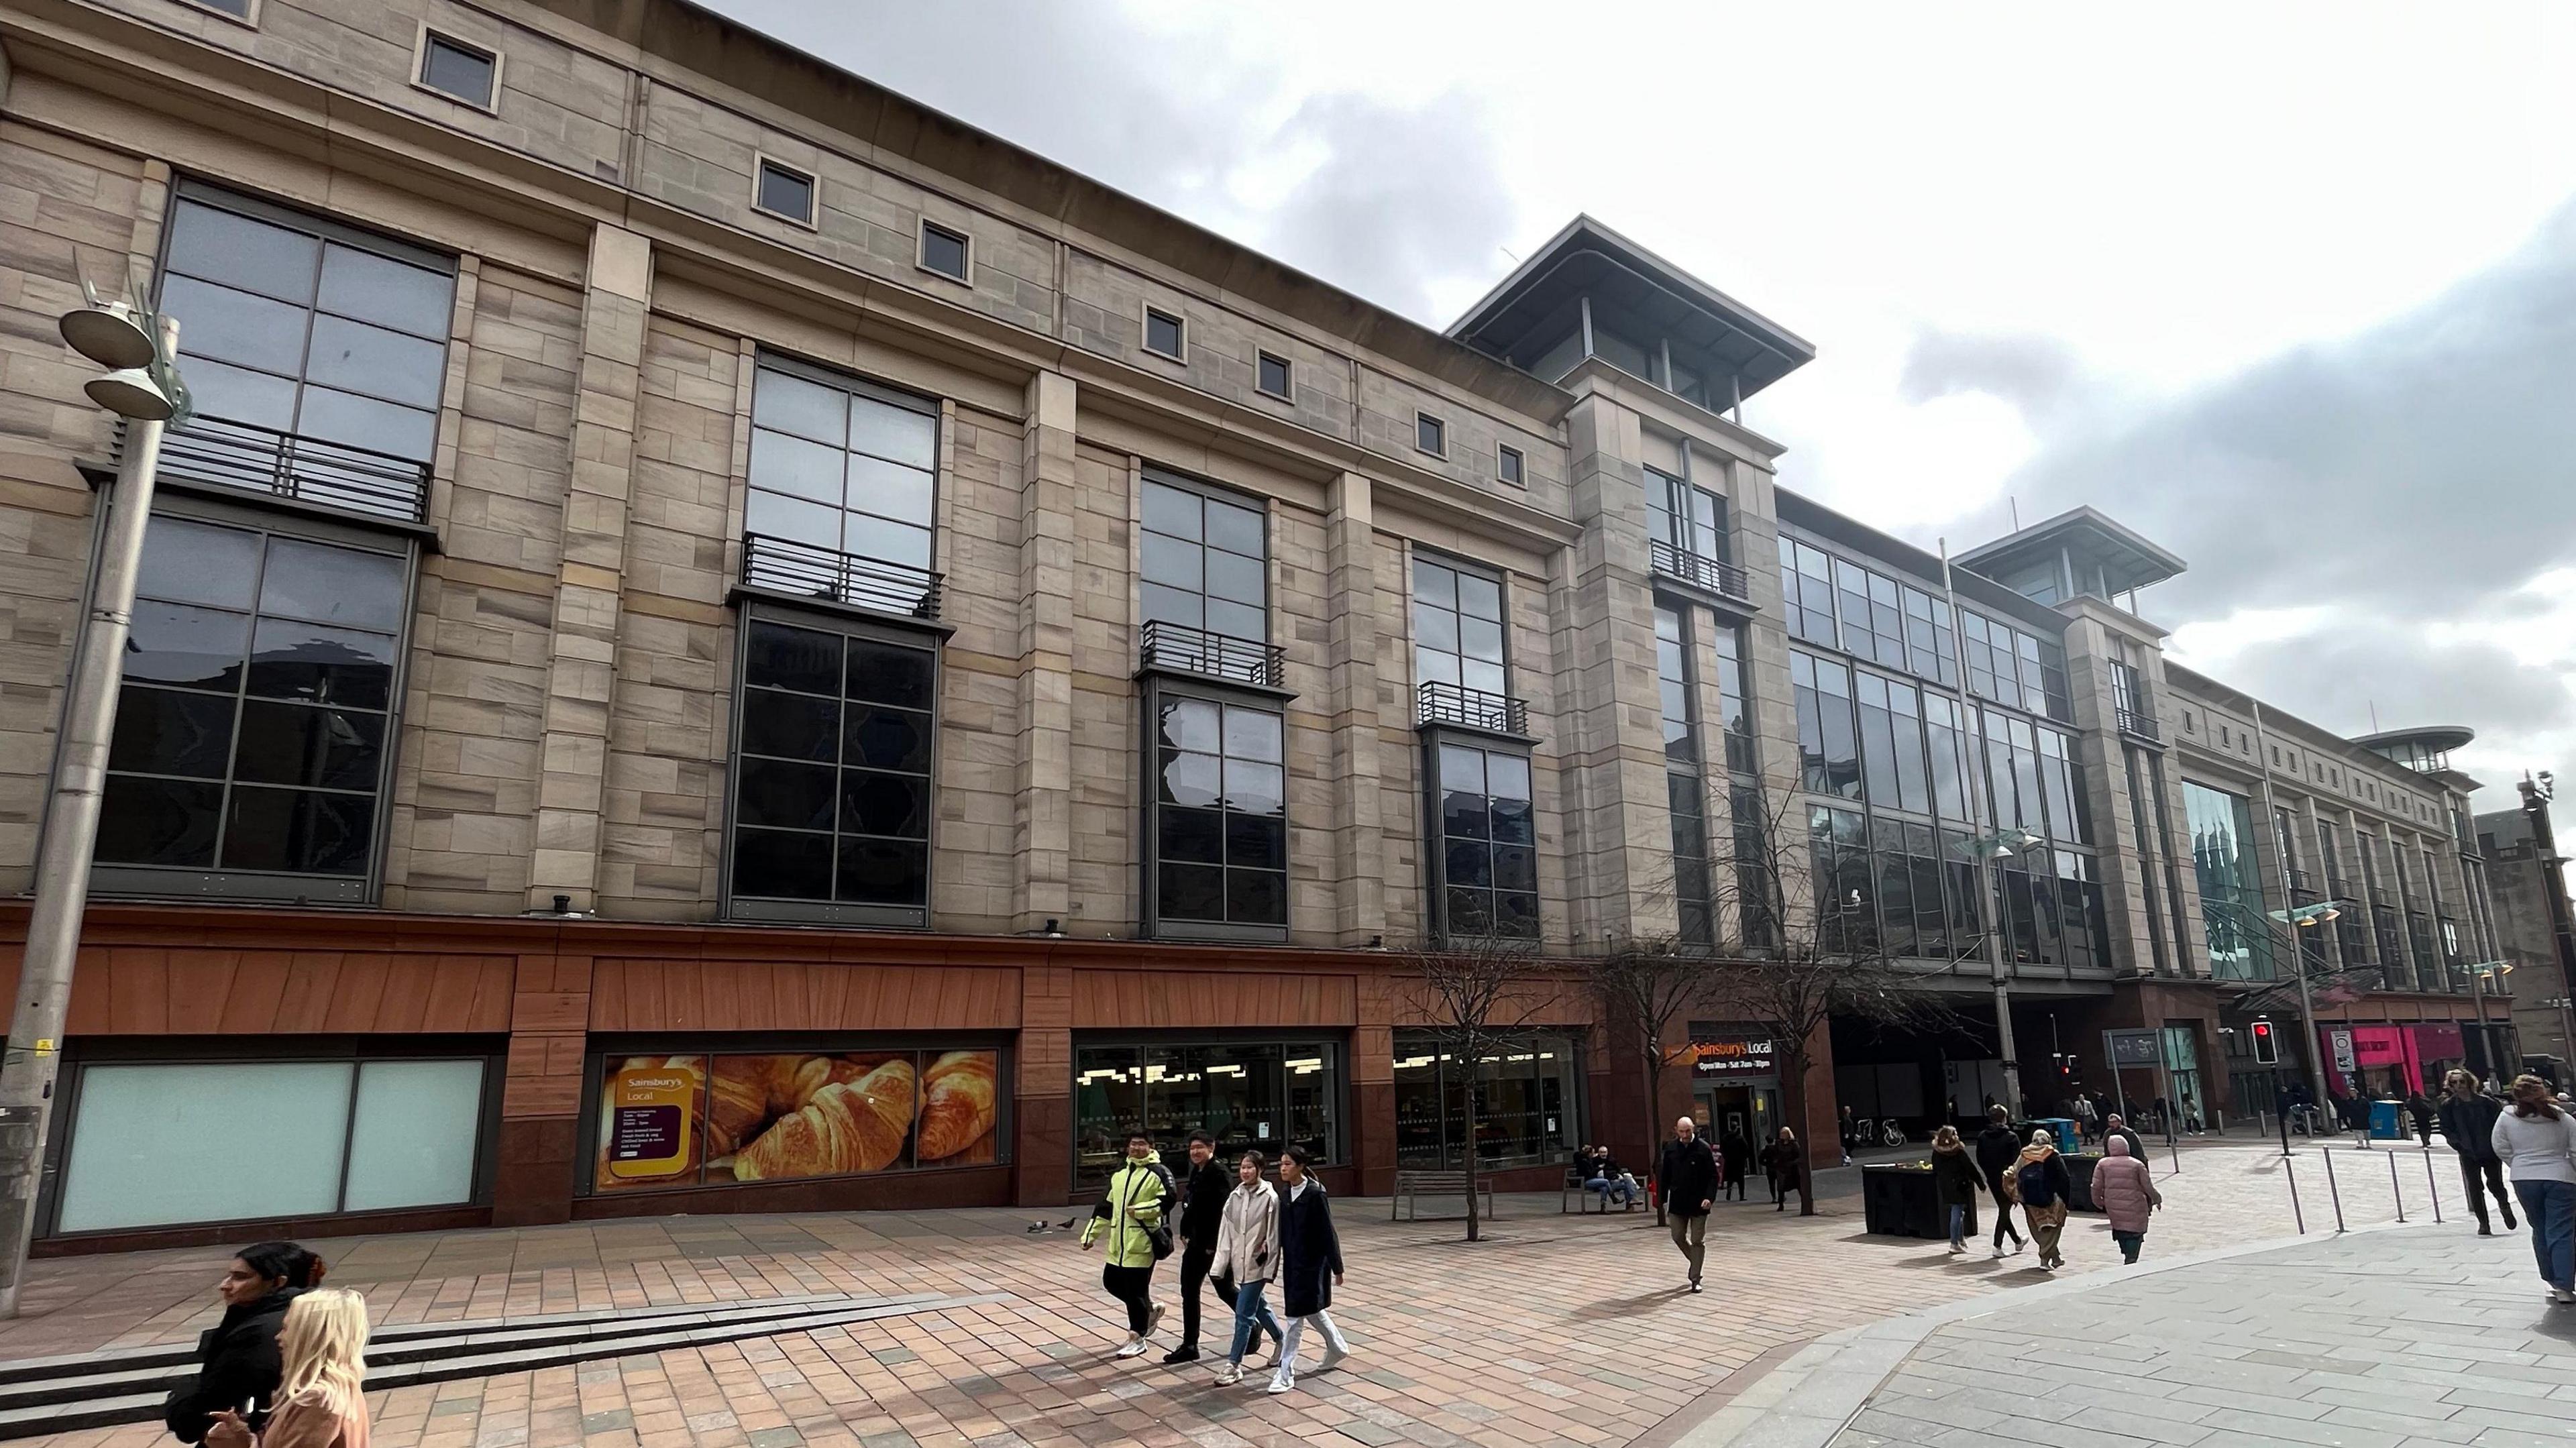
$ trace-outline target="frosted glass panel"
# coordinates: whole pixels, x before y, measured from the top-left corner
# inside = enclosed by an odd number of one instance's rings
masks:
[[[471,1197],[484,1074],[483,1062],[469,1061],[377,1061],[361,1065],[358,1085],[355,1128],[352,1134],[345,1207],[351,1211],[467,1202]]]
[[[351,1063],[100,1065],[84,1069],[62,1200],[60,1229],[67,1232],[329,1212],[336,1209],[350,1093]]]

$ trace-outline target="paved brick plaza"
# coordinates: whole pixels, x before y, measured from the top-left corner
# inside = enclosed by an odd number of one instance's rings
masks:
[[[1950,1258],[1941,1244],[1863,1236],[1851,1172],[1832,1173],[1818,1218],[1773,1213],[1766,1202],[1721,1206],[1710,1237],[1710,1292],[1681,1296],[1677,1258],[1648,1215],[1559,1217],[1555,1197],[1508,1199],[1490,1242],[1466,1246],[1455,1223],[1389,1224],[1384,1201],[1339,1202],[1351,1274],[1335,1310],[1358,1350],[1346,1372],[1307,1379],[1287,1398],[1211,1386],[1208,1367],[1109,1358],[1124,1322],[1098,1289],[1098,1258],[1077,1251],[1070,1233],[1027,1234],[1031,1211],[694,1218],[329,1241],[333,1284],[364,1289],[381,1322],[463,1319],[653,1303],[728,1301],[799,1292],[1009,1294],[1004,1302],[857,1326],[385,1393],[375,1399],[377,1448],[685,1448],[937,1445],[1415,1443],[1666,1444],[1722,1403],[1730,1374],[1828,1331],[2043,1279],[2022,1259]],[[0,1354],[13,1357],[188,1338],[214,1317],[210,1287],[224,1252],[213,1249],[42,1262],[23,1318],[0,1328]],[[2150,1255],[2288,1235],[2292,1225],[2275,1155],[2250,1147],[2185,1147],[2180,1177],[2157,1168],[2171,1204],[2150,1240]],[[2384,1163],[2344,1157],[2348,1216],[2357,1224],[2392,1215]],[[2077,1217],[2067,1236],[2072,1272],[2096,1272],[2117,1261],[2099,1218]],[[153,1444],[157,1427],[138,1425],[40,1440],[50,1448]],[[2424,1165],[2410,1147],[2399,1157],[2410,1215],[2423,1212]],[[2446,1213],[2459,1206],[2446,1152],[2436,1157]],[[2322,1191],[2312,1150],[2301,1157],[2302,1191]],[[2321,1197],[2310,1202],[2309,1227],[2330,1226]]]

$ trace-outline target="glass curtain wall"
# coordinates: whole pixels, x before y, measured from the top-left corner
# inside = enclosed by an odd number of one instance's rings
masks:
[[[1585,1143],[1579,1050],[1572,1035],[1535,1031],[1503,1041],[1472,1062],[1442,1046],[1436,1033],[1398,1030],[1394,1038],[1397,1165],[1406,1169],[1451,1170],[1464,1168],[1471,1139],[1481,1169],[1557,1164],[1569,1160],[1574,1147]],[[1473,1095],[1473,1129],[1469,1128],[1471,1088]]]
[[[2183,787],[2213,977],[2222,980],[2270,980],[2274,977],[2273,949],[2253,838],[2252,808],[2249,799],[2186,780]]]

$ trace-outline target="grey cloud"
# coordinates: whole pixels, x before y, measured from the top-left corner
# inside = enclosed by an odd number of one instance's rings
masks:
[[[1927,331],[1911,347],[1899,383],[1900,394],[1908,403],[1920,403],[1963,392],[1982,392],[2014,404],[2035,427],[2055,417],[2081,379],[2081,366],[2072,349],[2056,338],[2024,335],[1989,336]]]
[[[2535,735],[2566,726],[2575,703],[2565,669],[2521,662],[2500,647],[2477,643],[2430,644],[2416,629],[2396,621],[2360,616],[2343,619],[2322,635],[2270,641],[2241,650],[2228,662],[2227,675],[2267,680],[2264,697],[2317,724],[2358,733],[2367,731],[2374,707],[2383,728],[2436,723],[2464,723],[2500,740]]]

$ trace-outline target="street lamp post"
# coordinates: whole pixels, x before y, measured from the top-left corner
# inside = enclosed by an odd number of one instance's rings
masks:
[[[175,371],[178,323],[131,306],[99,303],[93,303],[60,319],[65,341],[110,371],[84,388],[93,401],[126,421],[128,429],[108,512],[94,590],[71,681],[51,784],[17,996],[0,1077],[0,1253],[0,1317],[15,1316],[27,1261],[79,940],[140,560],[164,425],[183,416],[186,398]]]

